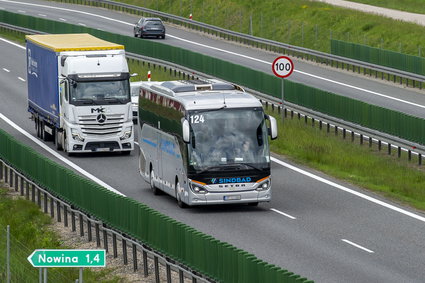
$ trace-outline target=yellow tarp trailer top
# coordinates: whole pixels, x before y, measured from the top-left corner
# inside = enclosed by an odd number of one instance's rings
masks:
[[[112,43],[95,37],[91,35],[86,33],[80,34],[60,34],[26,35],[26,39],[36,44],[52,50],[56,52],[67,51],[86,51],[103,50],[107,50],[124,49],[123,45]]]

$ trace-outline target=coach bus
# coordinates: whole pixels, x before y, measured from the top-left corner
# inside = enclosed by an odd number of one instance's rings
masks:
[[[234,203],[245,203],[255,206],[260,202],[269,202],[271,198],[271,168],[268,135],[273,139],[277,138],[277,124],[274,118],[265,114],[260,101],[237,85],[212,79],[210,80],[192,80],[157,82],[143,82],[140,87],[138,107],[138,143],[140,148],[139,167],[140,174],[149,184],[154,194],[164,192],[176,198],[180,207],[199,205]]]

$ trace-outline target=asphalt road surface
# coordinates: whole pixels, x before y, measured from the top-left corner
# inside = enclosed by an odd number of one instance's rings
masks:
[[[138,173],[137,163],[138,155],[137,150],[127,157],[116,154],[94,154],[69,157],[53,149],[53,144],[40,141],[35,136],[34,124],[28,118],[26,95],[27,91],[26,81],[25,50],[8,42],[0,40],[1,57],[0,62],[0,126],[19,140],[52,159],[95,180],[104,182],[107,187],[142,202],[175,219],[254,254],[262,259],[318,282],[422,282],[425,277],[425,214],[393,203],[373,194],[275,156],[272,168],[273,180],[273,202],[253,207],[242,205],[199,207],[180,210],[174,198],[164,195],[155,197]],[[266,53],[209,39],[211,44],[205,42],[202,36],[178,30],[176,36],[186,36],[194,41],[223,48],[228,45],[243,55],[275,57]],[[100,25],[98,21],[87,15],[76,16],[70,12],[54,11],[51,16],[77,21],[85,20],[87,24]],[[136,20],[127,15],[81,7],[75,7],[80,10],[93,11],[132,23]],[[124,32],[121,24],[109,21],[106,27],[115,32]],[[371,85],[390,89],[395,95],[401,88],[370,81]],[[365,79],[341,73],[350,83]],[[31,13],[47,13],[48,8],[30,8]],[[164,42],[172,44],[182,41],[168,36]],[[0,1],[0,7],[8,9],[4,4],[18,6],[9,2]],[[403,90],[415,97],[416,91]],[[224,51],[211,56],[226,56]],[[66,6],[49,2],[49,6]],[[313,70],[318,66],[305,65]],[[412,110],[415,106],[403,106]],[[168,32],[172,35],[174,31],[170,28]],[[213,52],[206,49],[202,52]]]

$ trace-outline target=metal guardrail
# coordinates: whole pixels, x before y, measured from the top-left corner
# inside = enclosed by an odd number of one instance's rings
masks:
[[[375,77],[378,77],[378,74],[382,74],[382,79],[384,74],[392,75],[395,83],[397,77],[403,78],[407,80],[412,80],[415,88],[415,82],[425,83],[425,76],[374,64],[331,54],[323,52],[283,43],[250,35],[225,29],[219,27],[163,12],[141,7],[109,0],[83,0],[83,4],[88,2],[101,3],[113,6],[119,7],[119,9],[128,9],[160,17],[166,21],[171,21],[189,28],[192,28],[198,31],[210,33],[219,37],[230,40],[235,40],[245,44],[250,45],[267,50],[277,52],[294,56],[319,63],[334,66],[335,62],[337,69],[341,63],[341,68],[349,70],[351,66],[354,73],[357,69],[359,74],[363,68],[363,73],[366,74],[366,70],[370,70],[369,74],[375,73]],[[422,84],[417,85],[422,89]]]
[[[46,190],[36,184],[0,159],[0,180],[9,185],[9,187],[17,192],[20,192],[20,196],[37,204],[40,209],[45,213],[50,215],[53,220],[56,216],[56,222],[63,222],[64,226],[69,228],[69,221],[70,219],[72,232],[79,230],[80,237],[87,237],[88,242],[96,241],[96,247],[102,247],[108,255],[112,252],[113,258],[117,258],[120,254],[124,265],[132,264],[134,272],[138,272],[140,268],[139,262],[142,258],[143,274],[144,278],[150,275],[149,266],[153,266],[153,273],[155,278],[155,282],[161,282],[160,277],[165,277],[167,282],[178,279],[180,283],[189,278],[192,282],[214,282],[185,266],[153,250],[148,246],[138,241],[133,239],[118,231],[109,227],[104,223],[81,211],[64,201],[56,197]],[[129,257],[129,250],[131,250],[131,257]],[[95,232],[93,238],[93,227]]]

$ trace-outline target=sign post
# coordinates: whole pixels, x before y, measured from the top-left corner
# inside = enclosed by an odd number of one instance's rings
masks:
[[[292,61],[289,57],[285,56],[280,56],[273,61],[272,66],[272,70],[274,74],[278,77],[282,78],[281,83],[282,114],[282,120],[283,122],[284,114],[284,79],[285,77],[289,77],[292,73],[294,69],[294,65]]]
[[[63,250],[55,249],[37,249],[27,258],[33,267],[44,268],[44,280],[47,281],[47,268],[52,267],[79,267],[79,283],[83,283],[82,272],[84,267],[106,267],[106,254],[105,250],[77,250],[67,249]]]

